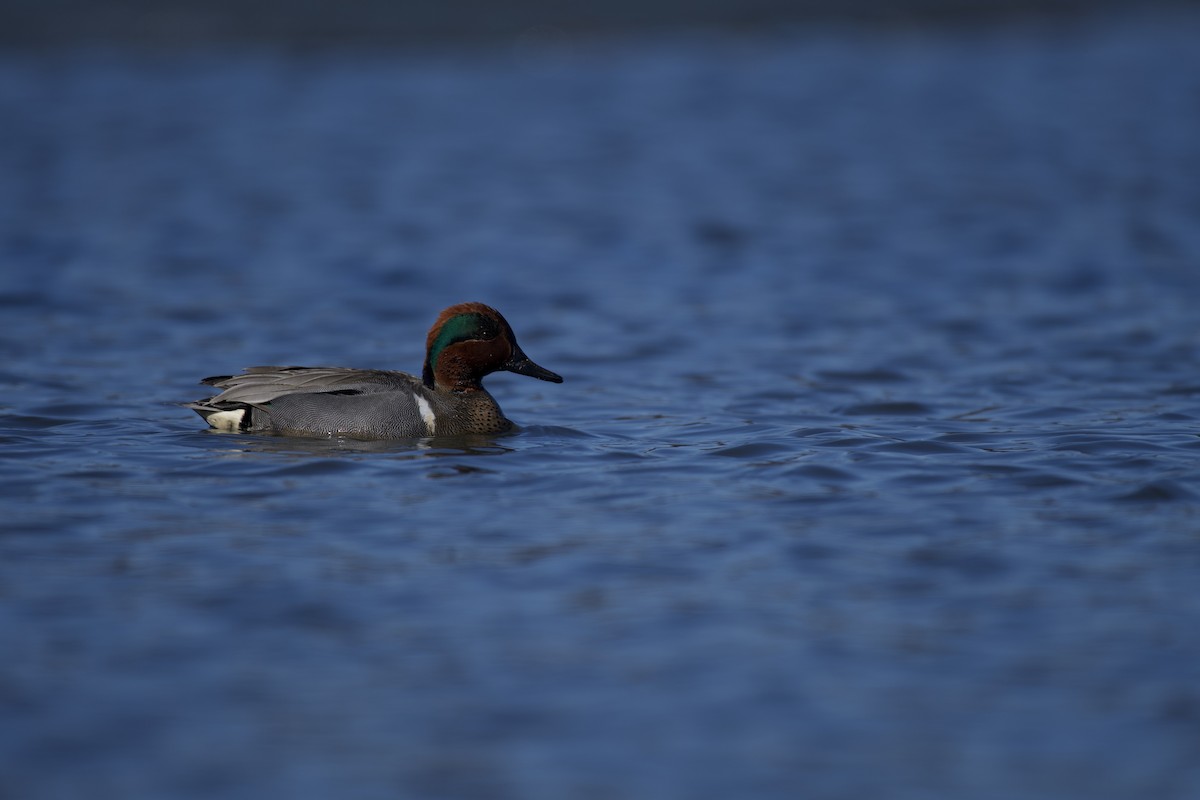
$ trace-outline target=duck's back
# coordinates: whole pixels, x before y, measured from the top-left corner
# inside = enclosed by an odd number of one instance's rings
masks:
[[[201,383],[224,390],[209,401],[213,403],[236,402],[253,404],[270,402],[284,395],[340,392],[371,393],[404,390],[422,386],[414,376],[399,371],[369,370],[339,367],[301,367],[259,366],[249,368],[237,375],[205,378]]]

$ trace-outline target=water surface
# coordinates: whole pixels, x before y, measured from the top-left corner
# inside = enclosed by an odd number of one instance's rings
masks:
[[[5,518],[0,543],[0,772],[11,797],[796,798],[1188,798],[1200,794],[1200,379],[1196,375],[1200,289],[1200,68],[1194,15],[984,29],[640,38],[545,51],[306,55],[240,51],[147,56],[76,50],[0,57],[0,349],[0,488]],[[443,305],[479,299],[502,309],[530,357],[567,378],[560,387],[501,373],[488,384],[521,432],[472,440],[374,443],[211,434],[179,403],[204,396],[196,380],[254,364],[291,363],[420,369],[425,329]]]

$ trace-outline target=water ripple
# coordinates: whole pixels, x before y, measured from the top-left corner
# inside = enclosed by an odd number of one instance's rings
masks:
[[[722,35],[575,43],[548,51],[326,54],[29,52],[0,54],[0,308],[0,493],[1,771],[12,797],[335,797],[352,785],[365,796],[698,798],[882,797],[1187,798],[1200,795],[1196,752],[1200,410],[1196,334],[1200,119],[1194,22],[1132,16],[1030,26]],[[420,371],[426,328],[439,307],[472,298],[500,306],[533,358],[567,377],[560,387],[498,373],[487,384],[520,429],[510,435],[388,442],[212,434],[180,403],[197,398],[197,378],[257,363],[330,363]]]

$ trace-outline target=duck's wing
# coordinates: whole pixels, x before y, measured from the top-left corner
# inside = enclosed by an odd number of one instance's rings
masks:
[[[422,383],[413,376],[403,372],[380,370],[366,370],[337,367],[295,367],[259,366],[248,368],[240,375],[208,377],[200,382],[223,391],[197,404],[210,408],[229,404],[262,405],[284,395],[330,393],[363,394],[407,389],[411,391]]]

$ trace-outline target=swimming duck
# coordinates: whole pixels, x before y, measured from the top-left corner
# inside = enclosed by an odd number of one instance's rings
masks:
[[[251,367],[239,375],[207,377],[201,382],[223,391],[207,399],[188,404],[215,429],[299,436],[340,436],[363,439],[398,439],[497,433],[514,428],[480,380],[499,369],[559,384],[564,379],[530,360],[518,345],[510,325],[497,310],[481,303],[461,303],[442,310],[428,333],[421,379],[403,372],[332,367]]]

